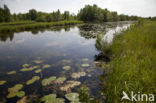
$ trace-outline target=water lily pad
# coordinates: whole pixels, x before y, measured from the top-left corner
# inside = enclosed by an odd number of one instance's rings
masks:
[[[64,77],[60,77],[54,81],[56,82],[54,83],[61,84],[67,79]]]
[[[24,96],[25,96],[25,92],[24,91],[20,91],[16,93],[17,97],[21,97],[20,98]]]
[[[56,76],[53,76],[46,79],[43,79],[41,83],[43,86],[48,86],[46,85],[52,84],[50,83],[56,79]]]
[[[39,64],[43,62],[42,60],[33,60],[34,63]]]
[[[31,71],[40,67],[41,66],[32,66],[34,67],[24,68],[19,71],[25,72],[26,71]]]
[[[7,73],[8,75],[15,74],[16,74],[16,71],[11,71]]]
[[[86,58],[83,58],[82,61],[88,61],[90,59]]]
[[[28,64],[24,64],[21,66],[25,68],[31,66]]]
[[[20,90],[24,87],[23,86],[22,84],[17,84],[11,88],[8,89],[9,94],[8,94],[7,98],[11,98],[17,96],[22,97],[26,94],[25,93],[24,91],[18,91]]]
[[[43,69],[50,68],[52,66],[48,64],[44,64],[46,65],[43,65],[42,69],[43,67]]]
[[[46,103],[55,103],[56,99],[56,94],[48,94],[50,95],[45,95],[45,96],[41,98],[41,102],[42,101]]]
[[[39,73],[42,72],[42,69],[37,69],[39,70],[35,70],[35,73]]]
[[[65,103],[65,99],[61,98],[57,98],[55,102],[56,103]]]
[[[6,82],[7,81],[4,80],[0,81],[0,85],[4,85]]]
[[[65,66],[61,69],[68,70],[72,69],[71,68],[70,66]]]
[[[76,73],[72,73],[71,77],[72,75],[72,78],[76,79],[86,75],[86,73],[84,72],[80,72]]]
[[[89,67],[91,65],[87,64],[83,64],[80,66],[85,67]]]
[[[32,78],[32,79],[27,81],[26,84],[28,85],[32,84],[41,78],[39,76],[35,76],[33,77]]]
[[[78,86],[82,83],[78,81],[67,81],[67,84],[61,87],[60,86],[60,90],[65,91],[67,91],[76,86]]]
[[[16,102],[18,103],[27,103],[27,97],[26,96],[21,99]]]
[[[70,101],[74,103],[77,102],[75,103],[79,102],[79,94],[77,93],[69,93],[64,96]]]

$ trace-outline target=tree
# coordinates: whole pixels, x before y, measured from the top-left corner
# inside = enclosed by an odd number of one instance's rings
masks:
[[[29,13],[28,13],[30,17],[31,20],[36,20],[37,18],[37,11],[34,9],[29,10]]]

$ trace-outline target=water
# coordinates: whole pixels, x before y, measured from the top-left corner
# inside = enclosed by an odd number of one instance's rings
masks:
[[[57,98],[58,97],[64,98],[65,93],[73,92],[77,92],[80,85],[70,88],[66,91],[62,91],[60,88],[66,85],[70,81],[78,81],[90,88],[91,96],[95,96],[99,94],[98,92],[100,89],[99,83],[100,83],[98,76],[102,74],[102,69],[95,63],[96,55],[100,53],[95,47],[96,39],[96,35],[101,32],[106,32],[107,37],[108,39],[110,34],[110,42],[112,39],[112,35],[114,32],[110,33],[110,31],[114,31],[114,28],[122,27],[130,23],[129,22],[123,23],[111,23],[98,25],[92,24],[81,25],[69,27],[61,27],[53,28],[42,30],[37,30],[27,31],[16,33],[0,34],[0,81],[4,80],[7,82],[3,85],[0,85],[0,101],[5,101],[8,103],[16,103],[20,98],[16,96],[12,98],[7,98],[8,94],[8,88],[12,88],[15,84],[22,84],[24,87],[20,90],[25,92],[25,94],[30,100],[34,101],[38,100],[45,95],[52,93],[57,94]],[[59,84],[54,81],[50,84],[46,86],[41,85],[42,80],[52,76],[56,76],[56,78],[65,77],[66,79],[64,82]],[[34,70],[30,71],[24,71],[26,72],[21,71],[23,64],[29,64],[29,67],[36,66],[40,66]],[[41,80],[38,80],[31,85],[27,85],[26,82],[34,76],[39,76]],[[73,78],[71,73],[78,73],[82,72],[86,74],[78,78]],[[48,63],[51,67],[46,69],[41,68]],[[71,66],[70,70],[64,70],[63,67],[66,66]],[[42,69],[42,72],[36,74],[34,71],[40,69]],[[7,73],[11,71],[17,72],[11,75]],[[35,63],[34,60],[42,61],[40,63]],[[89,66],[84,67],[83,64],[87,64]]]

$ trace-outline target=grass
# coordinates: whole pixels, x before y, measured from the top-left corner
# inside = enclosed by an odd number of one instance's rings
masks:
[[[84,22],[80,21],[73,20],[71,21],[66,21],[52,22],[37,22],[29,21],[19,22],[5,23],[1,23],[0,26],[0,31],[1,33],[8,32],[17,32],[25,30],[35,29],[46,28],[54,26],[60,26],[71,25],[83,23]]]
[[[128,30],[124,31],[120,36],[116,36],[110,48],[112,51],[112,55],[109,69],[107,68],[108,73],[104,80],[105,84],[104,87],[106,89],[102,92],[105,94],[107,103],[117,103],[121,102],[121,99],[123,95],[122,92],[125,91],[129,96],[132,90],[133,92],[137,94],[139,92],[143,94],[156,94],[156,21],[145,21],[143,22],[139,22],[135,25],[131,26]],[[103,68],[105,68],[105,65],[103,65]],[[129,101],[123,101],[125,102],[123,103],[127,102]]]

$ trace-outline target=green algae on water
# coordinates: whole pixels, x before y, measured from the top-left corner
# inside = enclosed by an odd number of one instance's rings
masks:
[[[56,76],[53,76],[46,79],[43,79],[41,83],[43,86],[48,86],[46,85],[52,84],[50,83],[56,79]]]
[[[36,76],[32,77],[32,79],[27,81],[26,84],[29,85],[30,85],[39,80],[41,78],[39,76]]]
[[[0,80],[0,85],[4,85],[7,81],[3,80],[1,82]]]

